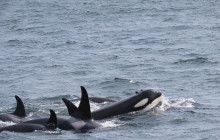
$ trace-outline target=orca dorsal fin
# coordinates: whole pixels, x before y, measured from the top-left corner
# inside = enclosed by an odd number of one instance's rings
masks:
[[[92,119],[91,113],[89,100],[87,91],[86,90],[82,85],[81,87],[81,93],[82,91],[81,100],[79,106],[77,110],[77,114],[80,114],[80,118],[85,119]]]
[[[46,127],[48,130],[52,130],[57,128],[57,118],[56,113],[52,110],[50,110],[50,117],[48,121],[47,122]]]
[[[77,111],[77,108],[72,102],[65,98],[62,98],[62,99],[66,106],[68,110],[69,115],[71,115]]]
[[[24,105],[22,100],[16,95],[15,96],[17,103],[16,110],[11,114],[21,117],[25,117],[26,115],[26,113]]]

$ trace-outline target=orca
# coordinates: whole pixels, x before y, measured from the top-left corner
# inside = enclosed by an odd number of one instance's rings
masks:
[[[45,131],[48,130],[53,131],[51,130],[56,130],[57,126],[57,118],[55,112],[52,110],[50,110],[50,117],[45,124],[38,124],[24,123],[20,123],[13,125],[0,128],[0,132],[4,131],[17,132],[33,132],[37,130],[41,130]]]
[[[28,119],[24,118],[26,117],[26,113],[24,105],[22,100],[16,95],[15,94],[15,98],[17,102],[17,105],[15,111],[12,113],[7,113],[9,114],[4,113],[0,114],[0,121],[7,122],[12,122],[16,123],[21,122]]]
[[[94,120],[99,120],[107,118],[114,116],[123,114],[136,111],[143,110],[149,110],[154,107],[158,105],[161,102],[162,94],[160,91],[158,91],[150,89],[151,90],[141,90],[140,92],[136,92],[136,95],[135,95],[131,97],[107,106],[103,108],[96,110],[93,113],[92,111],[92,116]]]
[[[82,85],[81,88],[81,93],[82,91],[81,100],[78,108],[74,105],[71,106],[71,109],[68,110],[69,114],[68,116],[57,116],[57,125],[59,129],[66,130],[73,130],[77,131],[82,132],[95,128],[100,126],[101,125],[94,121],[91,115],[90,105],[87,91],[86,90]],[[27,121],[23,122],[25,123],[38,124],[45,124],[48,118],[40,118],[42,119],[38,119]],[[67,107],[68,108],[70,102],[70,101],[64,98],[63,99],[63,100]],[[71,114],[70,111],[70,110],[71,110]]]
[[[92,116],[94,120],[99,120],[107,118],[114,116],[123,114],[127,113],[141,110],[146,109],[144,110],[149,110],[157,105],[161,102],[162,94],[161,92],[154,90],[141,90],[140,92],[136,92],[136,95],[133,96],[129,98],[115,103],[105,107],[97,110],[91,113]],[[75,110],[75,105],[69,101],[66,106],[67,106],[69,114],[74,114]]]

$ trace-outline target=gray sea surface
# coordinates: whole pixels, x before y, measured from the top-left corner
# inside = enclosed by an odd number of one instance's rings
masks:
[[[216,0],[127,0],[53,0],[0,0],[0,113],[10,113],[15,109],[16,103],[13,95],[19,95],[24,102],[29,119],[49,116],[49,109],[54,109],[58,115],[68,113],[60,98],[72,99],[81,95],[80,86],[85,86],[90,97],[102,97],[119,101],[130,97],[142,89],[153,89],[160,90],[163,94],[163,101],[161,105],[147,112],[143,111],[122,115],[99,121],[103,126],[86,133],[77,133],[73,131],[24,133],[0,132],[0,139],[54,139],[64,140],[71,139],[116,139],[125,140],[129,139],[170,140],[176,139],[211,140],[220,140],[220,28],[220,1]],[[92,111],[104,105],[91,103]],[[0,126],[4,126],[4,122],[0,122]]]

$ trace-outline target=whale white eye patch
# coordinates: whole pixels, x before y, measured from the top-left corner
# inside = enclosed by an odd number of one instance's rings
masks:
[[[144,99],[139,102],[134,106],[135,108],[143,106],[148,102],[148,98],[146,98]]]

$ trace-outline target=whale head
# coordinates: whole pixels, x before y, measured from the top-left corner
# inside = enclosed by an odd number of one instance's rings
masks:
[[[110,105],[108,105],[100,109],[96,110],[93,112],[92,113],[92,117],[96,120],[98,120],[118,115],[136,111],[143,110],[147,110],[147,111],[156,106],[161,102],[162,94],[160,91],[149,89],[151,90],[142,90],[138,92],[136,92],[136,94],[130,97],[125,99],[118,102],[116,102]]]
[[[148,89],[150,90],[141,90],[140,92],[136,92],[136,96],[134,96],[135,101],[134,102],[134,110],[141,110],[139,109],[149,110],[154,107],[158,105],[161,101],[162,97],[162,93],[160,91],[156,90]]]

